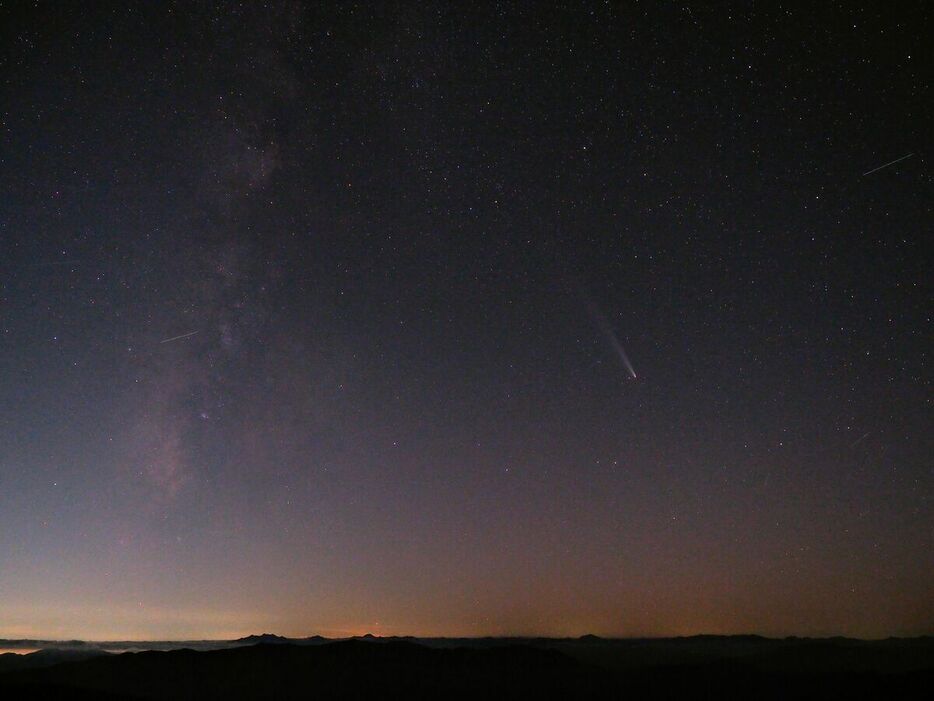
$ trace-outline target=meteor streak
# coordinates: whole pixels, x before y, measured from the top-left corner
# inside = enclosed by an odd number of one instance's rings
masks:
[[[190,332],[173,337],[162,340],[159,344],[163,344],[182,339],[192,336],[199,332],[196,330]]]
[[[889,162],[862,174],[862,176],[868,175],[895,164],[908,158],[912,157],[915,153],[911,153],[904,156]]]

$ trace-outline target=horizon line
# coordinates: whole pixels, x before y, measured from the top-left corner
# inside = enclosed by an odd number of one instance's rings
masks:
[[[909,635],[890,635],[878,637],[863,637],[840,634],[829,634],[813,635],[803,634],[769,635],[758,633],[699,633],[668,635],[602,635],[590,633],[575,635],[500,634],[480,635],[425,635],[403,634],[381,635],[365,633],[342,636],[328,636],[315,633],[301,636],[289,636],[272,633],[247,634],[236,638],[185,638],[165,639],[151,638],[99,639],[77,638],[0,638],[0,644],[11,643],[51,643],[55,644],[82,643],[99,645],[110,643],[224,643],[237,642],[251,638],[273,637],[289,641],[298,641],[316,638],[337,642],[362,638],[385,639],[407,638],[421,640],[508,640],[513,639],[578,640],[589,638],[611,641],[640,640],[674,640],[704,637],[709,638],[757,638],[776,641],[792,639],[826,640],[839,639],[867,642],[891,640],[907,640],[934,637],[934,631]]]

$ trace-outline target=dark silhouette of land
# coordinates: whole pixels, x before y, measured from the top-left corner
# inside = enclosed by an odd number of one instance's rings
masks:
[[[703,636],[669,639],[604,639],[594,636],[571,639],[514,638],[434,639],[364,637],[334,641],[317,636],[298,640],[267,634],[230,641],[199,641],[200,649],[162,649],[114,654],[101,648],[122,649],[121,643],[93,644],[73,641],[68,648],[42,650],[28,655],[0,654],[0,699],[360,699],[379,698],[434,699],[548,698],[718,699],[723,698],[789,699],[926,699],[934,688],[934,637],[872,641],[845,639],[768,639],[755,636]],[[13,647],[17,641],[0,641],[0,646]]]

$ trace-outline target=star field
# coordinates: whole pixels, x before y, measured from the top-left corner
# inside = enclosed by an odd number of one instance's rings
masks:
[[[168,3],[76,6],[41,2],[0,5],[0,637],[119,639],[217,638],[273,630],[280,634],[555,635],[660,635],[751,632],[769,635],[917,635],[934,631],[934,533],[930,370],[931,97],[925,51],[932,16],[923,3],[732,4],[584,3]]]

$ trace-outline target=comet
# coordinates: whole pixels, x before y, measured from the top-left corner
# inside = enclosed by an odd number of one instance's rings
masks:
[[[588,302],[587,306],[591,315],[598,327],[604,335],[617,355],[620,361],[633,379],[637,379],[637,375],[627,354],[615,332],[607,320],[600,312],[596,305]]]

